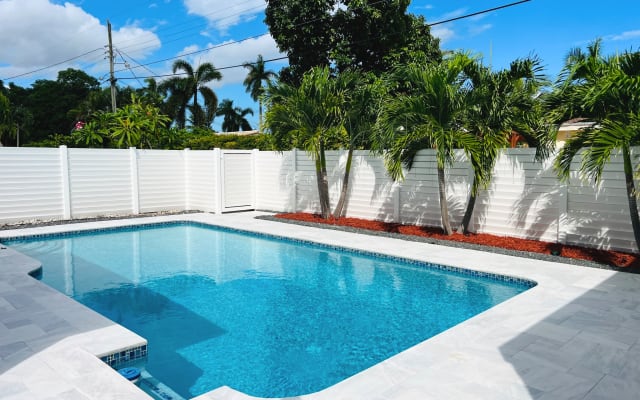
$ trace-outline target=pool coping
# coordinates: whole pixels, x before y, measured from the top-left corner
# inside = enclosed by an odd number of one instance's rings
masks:
[[[250,212],[245,213],[217,215],[201,213],[90,222],[0,231],[0,239],[16,236],[137,225],[143,222],[191,221],[308,241],[485,272],[534,280],[537,286],[438,335],[320,392],[295,397],[308,400],[341,399],[486,398],[595,398],[604,389],[610,395],[612,385],[619,389],[618,398],[629,398],[640,389],[640,378],[615,386],[630,371],[640,371],[640,363],[634,361],[640,353],[640,345],[626,333],[640,330],[640,279],[638,275],[464,249],[337,231],[328,232],[319,228],[285,224],[254,218],[271,213]],[[60,378],[64,384],[54,392],[60,395],[76,392],[93,399],[118,398],[150,398],[136,388],[94,357],[97,362],[88,362],[88,356],[95,355],[98,339],[113,347],[140,345],[142,338],[80,306],[70,306],[64,295],[55,295],[27,275],[38,263],[7,248],[0,251],[0,259],[5,265],[10,258],[11,271],[0,270],[0,278],[24,292],[47,293],[45,305],[61,302],[70,313],[63,316],[72,322],[82,316],[84,325],[97,324],[96,330],[87,327],[40,350],[26,346],[30,351],[0,376],[0,388],[18,385],[22,390],[15,393],[12,398],[42,398],[37,390],[42,384],[42,373],[26,373],[33,364],[53,381]],[[593,307],[625,318],[612,321],[598,332],[573,320],[568,310],[574,310],[585,319]],[[82,368],[71,362],[74,373],[56,372],[51,363],[65,364],[64,360],[52,360],[62,344],[67,351],[84,352]],[[598,363],[576,349],[577,343],[586,349],[595,344],[599,349],[615,349],[615,358],[603,350],[594,357],[604,359],[603,366],[614,362],[625,367],[603,371],[591,365]],[[195,398],[199,400],[252,398],[225,386]],[[9,342],[10,329],[0,330],[0,358],[4,342]],[[78,378],[89,376],[100,378],[93,384],[87,384]],[[0,292],[0,308],[4,293],[16,293],[8,288]],[[576,367],[586,359],[589,367]],[[11,364],[12,355],[1,361]]]

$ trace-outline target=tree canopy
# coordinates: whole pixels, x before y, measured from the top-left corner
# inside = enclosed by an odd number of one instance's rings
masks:
[[[440,62],[439,40],[431,36],[429,27],[422,17],[407,13],[408,0],[373,1],[368,0],[267,0],[266,16],[265,21],[280,50],[286,53],[289,59],[289,67],[282,70],[279,79],[291,83],[298,84],[306,71],[315,66],[334,66],[337,71],[356,69],[378,73],[389,71],[394,65],[416,59]]]

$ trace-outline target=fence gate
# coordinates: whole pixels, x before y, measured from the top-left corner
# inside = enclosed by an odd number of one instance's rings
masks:
[[[223,150],[221,156],[222,180],[222,212],[242,211],[255,209],[254,182],[254,164],[252,151]]]

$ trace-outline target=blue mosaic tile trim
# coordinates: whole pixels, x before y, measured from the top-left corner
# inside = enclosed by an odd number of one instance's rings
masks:
[[[198,222],[194,222],[193,225],[198,225],[206,228],[240,233],[252,236],[263,237],[305,245],[318,248],[334,250],[366,256],[384,259],[389,261],[403,263],[433,270],[437,270],[449,272],[461,275],[473,276],[475,278],[480,278],[512,284],[529,288],[537,286],[537,282],[529,279],[504,275],[452,266],[431,263],[423,261],[400,257],[358,249],[320,243],[307,240],[285,237],[273,234],[262,233],[258,233],[235,228],[216,226]]]
[[[101,357],[100,359],[111,367],[116,368],[121,365],[135,360],[144,359],[147,357],[147,345],[140,346],[128,349],[115,353]]]
[[[118,227],[111,227],[95,228],[84,230],[76,230],[54,233],[35,234],[20,236],[12,236],[0,238],[0,242],[4,244],[5,243],[14,242],[26,242],[34,240],[67,237],[77,237],[86,236],[98,233],[121,232],[137,231],[142,230],[153,229],[167,226],[192,225],[193,223],[189,221],[170,221],[166,222],[145,223],[134,225]],[[211,225],[197,223],[198,225],[211,226]]]
[[[59,233],[50,233],[24,236],[8,237],[1,240],[5,242],[14,241],[24,241],[44,239],[58,237],[81,236],[107,232],[122,232],[152,229],[169,226],[193,226],[222,231],[239,233],[255,237],[267,238],[305,245],[317,248],[335,250],[370,257],[375,257],[395,262],[404,263],[428,269],[444,271],[452,273],[511,284],[528,288],[536,286],[537,282],[528,279],[486,272],[451,266],[437,264],[367,251],[338,246],[319,243],[307,240],[291,238],[267,233],[258,233],[241,229],[215,225],[194,221],[168,221],[142,224],[120,227],[108,227],[77,231],[70,231]]]

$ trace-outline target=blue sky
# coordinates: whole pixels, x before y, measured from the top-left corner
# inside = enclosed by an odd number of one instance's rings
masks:
[[[257,125],[257,106],[246,93],[241,83],[246,73],[245,68],[225,68],[255,60],[259,53],[267,59],[282,57],[263,22],[265,0],[67,0],[0,0],[0,79],[27,87],[36,79],[55,79],[58,71],[69,67],[81,69],[101,80],[107,77],[108,65],[103,46],[107,44],[106,21],[112,22],[114,45],[118,52],[116,70],[119,83],[139,87],[145,76],[170,74],[172,61],[181,57],[194,65],[210,61],[223,73],[223,80],[212,86],[220,99],[232,99],[237,106],[252,108],[256,113],[251,123]],[[486,63],[497,69],[507,67],[512,60],[536,53],[543,61],[548,75],[554,79],[561,67],[565,56],[572,47],[584,47],[598,37],[603,39],[605,53],[610,54],[631,49],[640,50],[640,0],[583,1],[575,0],[532,0],[522,4],[474,17],[432,27],[432,33],[441,38],[441,48],[452,50],[462,49],[481,55]],[[517,0],[413,0],[410,9],[411,13],[424,15],[428,24],[507,4]],[[276,72],[286,64],[274,61],[267,66]],[[219,129],[220,120],[215,120],[214,128]]]

